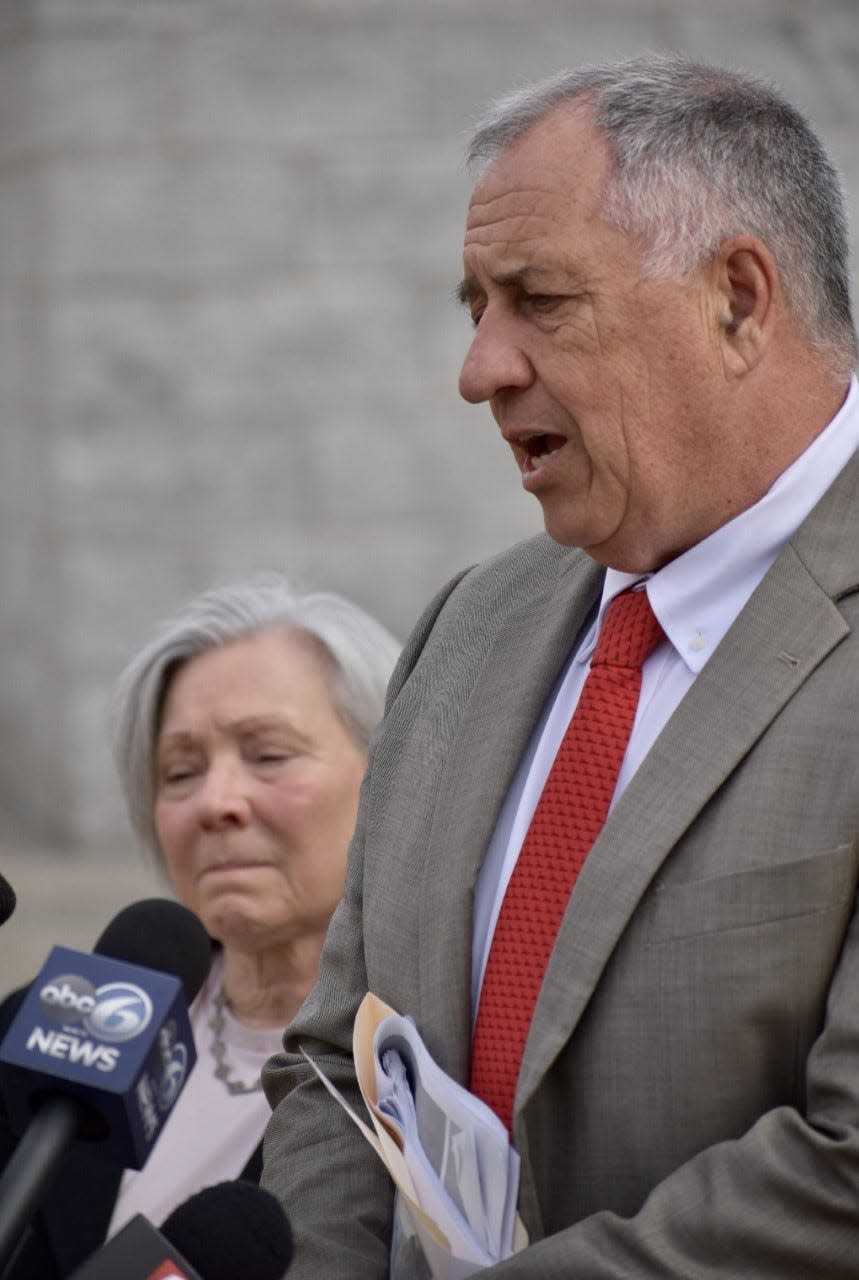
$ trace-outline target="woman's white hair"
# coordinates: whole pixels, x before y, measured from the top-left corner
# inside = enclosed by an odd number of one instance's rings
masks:
[[[309,638],[318,649],[324,665],[330,670],[331,702],[355,741],[364,751],[383,712],[385,691],[401,647],[388,630],[360,607],[337,594],[325,592],[298,593],[283,576],[272,574],[207,590],[160,626],[150,642],[129,662],[117,680],[113,698],[114,754],[131,824],[149,850],[162,860],[153,818],[157,786],[155,756],[162,709],[170,683],[181,666],[201,654],[274,628],[293,630]]]
[[[645,269],[651,276],[687,278],[732,235],[746,233],[763,241],[774,255],[788,304],[804,336],[839,375],[849,372],[856,359],[856,338],[851,313],[847,225],[839,176],[819,139],[799,111],[767,84],[740,73],[698,63],[677,55],[655,55],[567,71],[504,97],[493,104],[471,138],[468,153],[469,165],[479,170],[558,107],[580,103],[592,111],[594,125],[606,139],[614,163],[602,197],[605,217],[642,244]]]

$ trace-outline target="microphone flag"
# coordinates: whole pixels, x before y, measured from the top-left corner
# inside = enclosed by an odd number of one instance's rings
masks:
[[[144,966],[55,946],[26,995],[0,1046],[0,1084],[12,1129],[22,1134],[43,1101],[59,1093],[84,1103],[86,1118],[79,1136],[96,1141],[106,1157],[128,1168],[142,1168],[195,1062],[196,1055],[182,982],[177,977]]]

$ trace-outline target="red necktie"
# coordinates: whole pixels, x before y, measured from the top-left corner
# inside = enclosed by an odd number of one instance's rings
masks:
[[[664,634],[650,607],[646,591],[627,591],[614,598],[606,612],[588,675],[546,781],[503,900],[491,946],[480,997],[472,1049],[470,1090],[487,1102],[511,1130],[513,1101],[522,1055],[543,977],[576,877],[607,816],[634,721],[640,689],[642,665]]]

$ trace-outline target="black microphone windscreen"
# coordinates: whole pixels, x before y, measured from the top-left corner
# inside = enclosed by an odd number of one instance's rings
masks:
[[[202,1190],[177,1207],[159,1229],[177,1251],[208,1280],[234,1280],[240,1276],[252,1276],[256,1280],[280,1280],[292,1259],[292,1234],[289,1222],[279,1202],[273,1195],[254,1183],[237,1180],[213,1185]]]
[[[17,901],[15,893],[8,881],[0,874],[0,925],[6,922],[13,912]]]
[[[95,954],[149,968],[176,976],[182,983],[187,1003],[190,1004],[201,988],[211,966],[212,944],[197,916],[183,905],[168,899],[152,898],[133,903],[121,910],[106,927],[93,948]]]
[[[29,985],[12,992],[4,999],[0,1008],[0,1040],[2,1040],[12,1023],[29,991]]]

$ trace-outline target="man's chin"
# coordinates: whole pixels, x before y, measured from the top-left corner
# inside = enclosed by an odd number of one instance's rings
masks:
[[[551,539],[560,545],[581,550],[604,567],[627,573],[648,573],[659,567],[653,555],[648,553],[650,549],[624,535],[619,529],[606,532],[570,522],[553,520],[546,516],[544,522],[546,532]]]
[[[543,511],[545,531],[552,540],[562,546],[581,549],[594,558],[602,562],[602,552],[612,549],[617,531],[609,528],[601,528],[572,519],[548,510],[544,506]]]

